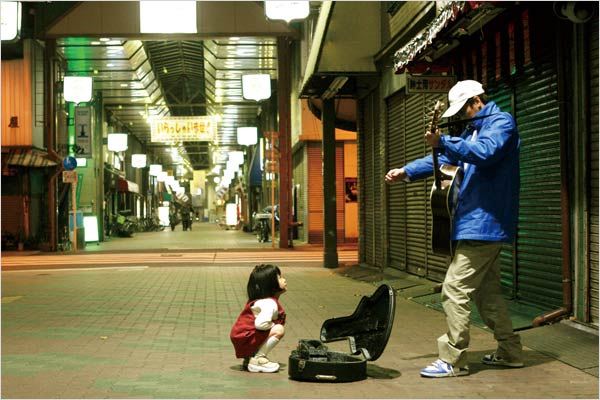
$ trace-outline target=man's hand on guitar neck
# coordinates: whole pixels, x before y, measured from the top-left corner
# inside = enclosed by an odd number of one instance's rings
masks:
[[[391,183],[399,181],[406,180],[407,176],[406,172],[405,172],[404,168],[395,168],[397,169],[392,169],[388,171],[388,172],[385,176],[385,182],[387,183]]]
[[[426,132],[424,136],[426,143],[430,146],[434,148],[440,147],[439,146],[440,137],[440,133],[439,129],[436,129],[434,133],[432,133],[429,131]]]

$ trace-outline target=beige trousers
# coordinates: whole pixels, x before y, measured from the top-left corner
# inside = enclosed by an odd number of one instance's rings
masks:
[[[510,361],[517,362],[522,361],[522,347],[519,335],[513,333],[512,325],[504,298],[501,292],[499,255],[503,243],[493,242],[464,240],[458,242],[454,257],[450,265],[443,284],[442,293],[442,303],[447,318],[448,332],[438,339],[439,358],[455,367],[463,367],[467,365],[467,354],[470,338],[469,330],[471,309],[469,301],[473,299],[485,324],[494,332],[494,336],[498,343],[497,355]]]

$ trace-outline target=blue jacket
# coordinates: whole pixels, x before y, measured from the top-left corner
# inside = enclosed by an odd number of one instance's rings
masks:
[[[459,137],[441,136],[439,148],[439,163],[464,167],[464,163],[469,163],[460,188],[457,207],[454,215],[452,240],[474,240],[511,242],[514,238],[517,225],[520,181],[519,174],[519,154],[520,140],[514,119],[509,113],[503,112],[493,101],[489,101],[475,117],[488,116],[471,122],[471,129],[466,129]],[[405,165],[405,171],[410,181],[427,177],[433,175],[432,155],[429,155]],[[476,140],[471,141],[474,128],[477,132]]]

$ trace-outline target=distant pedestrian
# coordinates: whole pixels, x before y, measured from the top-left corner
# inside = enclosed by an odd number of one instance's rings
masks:
[[[280,367],[278,363],[270,361],[267,357],[269,353],[279,342],[284,335],[285,312],[278,299],[287,289],[287,283],[278,266],[269,264],[261,264],[254,267],[250,275],[247,287],[248,301],[231,329],[230,338],[235,349],[236,357],[244,359],[243,367],[251,372],[265,372],[270,373],[278,371]]]
[[[183,207],[181,210],[181,218],[182,222],[183,230],[186,231],[189,229],[191,230],[191,224],[190,209],[187,207]]]

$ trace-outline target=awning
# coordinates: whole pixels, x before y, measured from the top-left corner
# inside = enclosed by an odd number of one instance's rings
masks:
[[[320,5],[319,15],[314,28],[306,65],[304,72],[304,77],[299,94],[301,98],[320,97],[324,98],[337,97],[352,97],[357,95],[358,82],[376,77],[378,73],[372,55],[376,53],[380,45],[380,6],[378,2],[368,1],[364,2],[322,1]],[[373,27],[365,31],[364,26]]]
[[[121,178],[119,178],[118,183],[118,191],[121,192],[139,193],[139,188],[137,183],[129,181],[125,179]]]
[[[57,163],[51,159],[47,152],[30,146],[24,147],[2,147],[2,167],[3,171],[8,165],[30,167],[52,167],[57,165]]]
[[[403,73],[406,66],[420,53],[428,46],[432,44],[438,33],[444,29],[451,21],[455,20],[458,15],[465,7],[465,1],[451,1],[444,5],[435,19],[424,29],[420,32],[409,42],[394,54],[394,65],[396,74]]]

